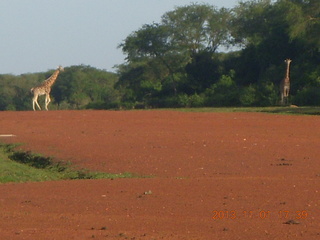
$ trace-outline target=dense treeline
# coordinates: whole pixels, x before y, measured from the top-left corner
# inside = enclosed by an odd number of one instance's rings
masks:
[[[113,88],[118,78],[115,73],[111,73],[88,66],[81,65],[81,66],[64,67],[65,71],[60,73],[51,91],[51,96],[52,102],[49,106],[49,109],[72,109],[95,108],[99,109],[116,108],[119,106],[120,96],[119,91]],[[36,86],[46,79],[51,76],[54,70],[43,73],[23,74],[19,76],[7,75],[0,75],[0,110],[32,110],[32,98],[33,96],[30,90],[31,88]],[[43,108],[44,104],[44,97],[40,96],[38,102]]]
[[[127,63],[119,68],[119,80],[116,85],[125,92],[123,101],[136,102],[155,107],[184,106],[258,106],[274,105],[279,103],[279,83],[284,78],[286,67],[283,61],[290,57],[293,61],[291,67],[291,95],[290,102],[300,105],[320,105],[320,1],[314,0],[279,0],[275,2],[270,0],[260,0],[241,3],[233,9],[218,9],[209,5],[192,5],[178,8],[163,15],[160,23],[147,24],[127,37],[120,47],[127,56]],[[222,47],[238,47],[238,51],[223,53],[216,52]]]
[[[300,105],[320,105],[320,0],[256,0],[243,2],[232,9],[218,8],[205,4],[195,4],[179,7],[163,15],[159,23],[146,24],[129,35],[118,47],[128,56],[125,63],[117,66],[117,74],[110,73],[87,66],[74,66],[65,69],[52,89],[53,107],[61,109],[100,108],[164,107],[231,106],[266,106],[279,104],[279,83],[285,77],[286,66],[283,61],[288,58],[292,59],[290,76],[291,86],[289,103]],[[0,75],[0,110],[19,110],[30,109],[31,98],[29,90],[32,86],[50,76],[50,72],[34,74],[25,74],[20,76]],[[226,54],[221,49],[229,49]]]

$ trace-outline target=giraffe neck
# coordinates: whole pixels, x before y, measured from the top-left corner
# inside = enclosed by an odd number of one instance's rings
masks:
[[[46,81],[46,85],[48,86],[52,86],[56,80],[59,74],[60,70],[58,68]]]
[[[290,67],[290,62],[287,62],[287,66],[285,79],[288,83],[289,81]]]

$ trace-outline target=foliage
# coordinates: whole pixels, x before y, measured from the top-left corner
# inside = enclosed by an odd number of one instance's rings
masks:
[[[257,90],[253,85],[249,85],[249,86],[243,88],[240,94],[240,95],[239,99],[242,106],[254,106],[254,105],[256,102],[256,98]]]
[[[199,95],[196,93],[192,95],[182,94],[178,95],[177,106],[180,107],[200,107],[204,105],[205,101],[205,99],[203,95]]]
[[[230,15],[228,10],[224,8],[220,9],[220,10],[210,5],[202,4],[192,4],[188,6],[179,7],[172,11],[165,13],[162,17],[162,25],[171,30],[170,39],[172,45],[177,46],[181,52],[187,52],[191,55],[205,51],[214,52],[218,49],[218,47],[226,42],[228,35],[227,23]]]
[[[233,78],[235,72],[231,71],[229,75],[222,75],[218,82],[213,84],[211,87],[206,90],[207,101],[207,105],[210,106],[238,106],[239,104],[239,91],[237,86]]]
[[[279,0],[275,2],[270,0],[252,0],[245,2],[241,2],[233,9],[219,9],[206,4],[195,4],[179,7],[163,15],[160,23],[155,23],[144,26],[127,37],[120,47],[127,56],[127,63],[120,66],[118,72],[121,85],[122,101],[143,104],[148,107],[160,107],[192,106],[194,96],[200,99],[195,106],[267,106],[279,104],[279,84],[285,73],[284,59],[289,58],[293,59],[291,74],[291,95],[295,95],[304,88],[314,87],[319,75],[318,64],[320,57],[318,38],[313,36],[318,32],[319,16],[319,2],[310,0]],[[217,52],[220,46],[239,46],[241,50],[224,54]],[[300,33],[298,29],[304,26],[304,30]],[[312,101],[308,104],[317,104]]]
[[[201,78],[197,78],[197,72],[201,71],[202,67],[208,67],[202,63],[215,64],[211,57],[218,47],[226,42],[228,33],[226,26],[229,14],[229,12],[225,9],[218,10],[210,5],[199,5],[193,4],[189,6],[180,7],[173,11],[165,13],[162,17],[161,23],[155,23],[147,25],[129,35],[119,46],[126,55],[128,63],[119,67],[120,83],[123,88],[124,85],[133,90],[128,93],[141,93],[136,96],[132,96],[134,101],[145,101],[148,105],[148,100],[144,99],[146,95],[152,98],[165,96],[177,100],[176,95],[182,92],[189,94],[193,94],[198,90],[197,83],[198,80],[204,82],[200,88],[201,92],[210,85],[207,80],[217,72],[214,70],[204,74]],[[151,83],[158,88],[151,88],[157,91],[151,91],[144,88],[146,82]]]
[[[297,92],[297,93],[294,97],[293,102],[294,104],[299,105],[306,106],[315,105],[319,106],[320,104],[320,87],[307,87]]]

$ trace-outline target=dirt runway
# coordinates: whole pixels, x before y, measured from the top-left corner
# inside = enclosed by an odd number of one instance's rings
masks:
[[[22,183],[0,184],[0,239],[62,239],[187,239],[260,239],[320,239],[320,117],[250,113],[186,113],[174,111],[89,111],[0,112],[0,134],[16,136],[0,138],[1,142],[22,143],[21,148],[73,163],[77,166],[89,169],[117,173],[129,172],[152,177],[124,179],[58,181],[35,183]]]

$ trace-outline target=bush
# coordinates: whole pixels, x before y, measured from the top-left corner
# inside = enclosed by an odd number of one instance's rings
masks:
[[[278,101],[280,95],[278,87],[277,89],[272,82],[266,82],[261,82],[257,87],[257,89],[256,94],[257,92],[256,101],[256,106],[263,106],[261,107],[275,105]]]
[[[240,95],[239,99],[242,106],[253,106],[256,102],[256,90],[251,84],[250,86],[243,88],[240,94]]]
[[[204,106],[205,100],[204,96],[203,95],[199,95],[196,93],[192,95],[182,94],[178,95],[178,103],[179,107],[200,107]]]
[[[320,87],[306,87],[299,91],[298,91],[296,95],[293,97],[292,102],[297,105],[314,106],[319,106],[320,104]]]
[[[116,102],[112,102],[108,103],[102,101],[98,101],[96,102],[92,102],[88,104],[87,103],[86,109],[120,109],[120,103]]]
[[[260,83],[255,85],[251,85],[242,89],[240,93],[239,100],[242,106],[268,106],[276,104],[279,97],[273,83],[271,82],[262,82]]]
[[[205,98],[204,95],[198,95],[196,92],[196,94],[189,96],[190,104],[191,107],[203,107],[205,102]]]
[[[233,79],[233,75],[232,73],[229,75],[223,75],[218,82],[214,84],[209,88],[205,91],[206,99],[206,105],[209,106],[235,106],[239,105],[239,91],[237,86],[234,80]]]
[[[178,102],[179,107],[190,107],[189,101],[190,103],[189,96],[186,94],[181,94],[176,98],[178,98],[177,102]]]

